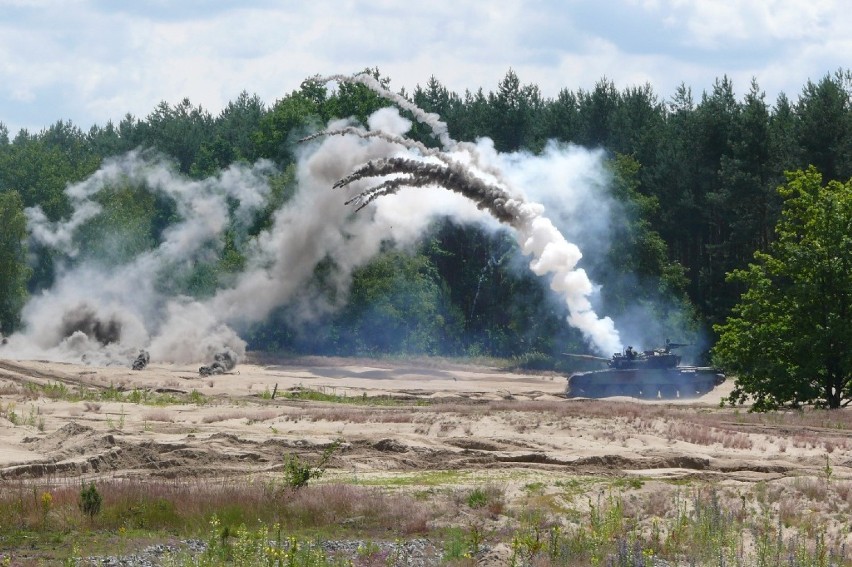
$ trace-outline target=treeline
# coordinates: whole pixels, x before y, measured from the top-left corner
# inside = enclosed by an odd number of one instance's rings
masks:
[[[826,181],[852,178],[852,73],[842,70],[805,85],[794,102],[784,95],[769,103],[755,81],[739,99],[729,78],[721,78],[697,99],[686,85],[664,100],[649,85],[620,88],[603,78],[590,90],[565,88],[554,98],[545,98],[536,85],[524,85],[511,69],[493,91],[453,93],[433,77],[410,93],[400,93],[425,110],[439,114],[457,141],[489,136],[498,150],[540,152],[549,139],[607,151],[614,196],[625,205],[626,221],[618,227],[609,261],[589,268],[594,280],[605,284],[602,312],[616,316],[641,302],[673,329],[721,322],[743,290],[725,280],[726,273],[747,265],[755,251],[768,249],[781,206],[776,188],[784,182],[784,172],[815,165]],[[244,91],[216,116],[186,99],[175,105],[162,102],[145,119],[128,115],[117,124],[95,125],[87,131],[62,120],[36,134],[23,130],[12,138],[0,123],[0,202],[4,224],[0,228],[0,330],[7,334],[17,327],[24,297],[51,286],[56,268],[51,251],[22,248],[22,208],[39,205],[51,221],[65,218],[72,212],[64,187],[94,173],[106,158],[138,148],[152,149],[169,156],[184,175],[203,179],[238,161],[273,160],[282,172],[272,180],[274,200],[245,236],[252,237],[269,225],[273,209],[293,195],[297,139],[336,118],[353,117],[360,121],[388,103],[361,85],[344,83],[332,89],[310,80],[270,106]],[[583,348],[582,339],[564,323],[564,308],[554,304],[536,277],[518,268],[518,252],[510,236],[440,221],[412,255],[389,252],[358,272],[351,292],[357,301],[309,326],[294,324],[288,306],[248,333],[254,348],[340,353],[413,352],[515,355]],[[136,233],[127,255],[153,246],[176,213],[170,203],[148,196],[148,202],[129,190],[102,196],[102,219],[81,242],[97,242],[97,233],[132,224]],[[245,237],[228,241],[217,260],[172,285],[174,291],[200,297],[227,283],[227,275],[241,270]],[[411,136],[429,145],[437,144],[425,126],[416,124]],[[370,71],[390,89],[390,80]],[[321,290],[323,275],[318,269],[317,286]]]

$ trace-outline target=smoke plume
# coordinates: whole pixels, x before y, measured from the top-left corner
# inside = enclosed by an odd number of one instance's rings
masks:
[[[563,297],[569,310],[568,323],[580,331],[603,354],[622,350],[619,336],[612,319],[597,317],[590,299],[596,289],[584,270],[576,267],[582,256],[579,248],[567,240],[546,216],[544,206],[524,200],[519,190],[510,186],[503,175],[494,180],[486,179],[500,169],[482,167],[482,153],[470,151],[467,145],[461,146],[449,137],[446,125],[409,103],[401,107],[412,112],[417,119],[432,127],[447,152],[462,154],[457,157],[442,152],[425,152],[421,157],[390,157],[371,160],[335,183],[336,188],[349,186],[355,182],[373,179],[374,183],[346,202],[355,203],[358,211],[381,197],[394,194],[404,187],[441,187],[464,196],[498,220],[514,229],[523,253],[532,257],[529,268],[538,275],[551,277],[551,288]],[[353,77],[333,76],[324,80],[352,81],[364,84],[379,94],[397,103],[400,97],[388,91],[378,81],[362,73]],[[410,151],[420,149],[415,144],[402,142],[402,146]],[[347,132],[365,138],[371,136],[355,130]],[[439,163],[423,159],[430,156],[440,157]]]
[[[190,181],[176,174],[172,166],[158,156],[137,151],[106,161],[100,170],[87,179],[65,189],[74,210],[67,220],[50,224],[40,209],[27,209],[31,240],[36,247],[46,247],[60,252],[55,286],[32,298],[23,311],[24,330],[9,338],[7,350],[21,357],[43,357],[64,360],[77,360],[82,357],[99,364],[124,363],[128,355],[149,346],[153,359],[186,362],[212,355],[226,346],[241,354],[245,352],[245,343],[217,317],[192,299],[171,296],[162,289],[172,275],[190,270],[196,261],[201,261],[223,245],[224,232],[229,228],[247,225],[259,209],[266,204],[269,189],[267,178],[273,167],[269,162],[259,162],[253,166],[234,165],[214,177],[201,181]],[[122,187],[134,187],[160,195],[173,203],[178,220],[165,229],[157,246],[116,266],[104,266],[91,259],[80,262],[74,261],[80,245],[75,236],[84,219],[94,218],[102,209],[95,199],[104,191]]]
[[[597,288],[578,265],[583,255],[546,215],[545,206],[525,197],[530,170],[552,173],[536,191],[572,194],[572,204],[596,201],[594,184],[565,175],[566,154],[583,154],[585,169],[602,171],[600,156],[573,148],[550,146],[542,156],[497,153],[488,139],[475,143],[453,141],[439,116],[421,110],[367,75],[314,79],[358,82],[367,86],[429,126],[443,147],[434,150],[405,136],[413,124],[392,106],[375,112],[364,127],[347,120],[335,121],[297,147],[296,193],[274,212],[268,228],[251,237],[247,230],[270,204],[270,178],[278,173],[270,162],[232,166],[211,178],[195,181],[179,175],[168,161],[142,150],[109,160],[92,177],[65,189],[73,209],[68,218],[51,223],[40,209],[27,210],[32,244],[53,251],[58,259],[54,286],[34,296],[23,311],[24,328],[0,347],[2,355],[130,365],[142,348],[150,353],[151,362],[204,362],[225,351],[244,356],[246,344],[238,334],[284,305],[293,316],[308,321],[345,305],[353,272],[389,246],[405,249],[416,244],[436,218],[451,217],[458,222],[510,227],[533,272],[547,278],[568,309],[568,323],[581,331],[592,346],[605,355],[622,349],[611,319],[598,317],[592,306]],[[174,221],[158,233],[154,245],[130,258],[118,258],[107,264],[82,254],[81,229],[103,212],[99,197],[122,186],[150,193],[172,204]],[[246,260],[242,271],[218,282],[214,293],[202,299],[180,296],[172,280],[220,254],[228,236],[238,238]],[[319,265],[329,266],[322,294],[310,286]],[[576,224],[588,219],[568,215]]]

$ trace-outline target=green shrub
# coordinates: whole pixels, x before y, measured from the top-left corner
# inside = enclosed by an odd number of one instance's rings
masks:
[[[92,518],[100,512],[102,503],[102,498],[95,485],[94,482],[89,484],[88,488],[84,487],[81,489],[79,502],[79,506],[82,512]]]
[[[552,370],[556,367],[556,362],[552,357],[537,351],[533,351],[515,357],[513,361],[513,367],[524,370]]]
[[[340,445],[340,441],[336,440],[324,450],[322,455],[316,466],[310,464],[305,462],[297,455],[288,455],[285,460],[284,481],[287,486],[293,489],[298,489],[307,485],[310,480],[320,478],[324,473],[328,463],[334,453]]]
[[[488,502],[488,496],[485,491],[481,488],[477,487],[468,495],[467,500],[467,505],[471,508],[481,508],[486,506]]]

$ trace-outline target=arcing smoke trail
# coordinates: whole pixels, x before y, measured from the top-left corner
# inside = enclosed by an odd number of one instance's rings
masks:
[[[392,177],[364,190],[346,203],[358,203],[357,211],[380,197],[393,194],[405,187],[440,186],[460,194],[472,201],[480,208],[488,211],[499,221],[514,226],[520,213],[519,203],[501,189],[470,175],[468,170],[461,163],[438,164],[397,157],[371,161],[365,164],[348,176],[335,183],[334,188],[345,187],[356,181],[369,178],[400,174],[400,177]]]
[[[371,178],[379,181],[362,190],[346,203],[355,203],[358,211],[380,197],[394,194],[404,187],[439,186],[464,196],[499,220],[515,229],[518,241],[524,254],[532,256],[530,267],[538,276],[551,275],[551,288],[563,297],[569,310],[568,322],[583,333],[586,338],[604,354],[620,351],[622,347],[618,333],[610,317],[601,318],[594,312],[590,298],[596,289],[584,270],[576,267],[582,255],[578,247],[567,241],[555,226],[544,214],[544,206],[534,203],[529,203],[509,189],[483,179],[483,173],[493,175],[495,170],[491,167],[484,172],[477,172],[480,156],[450,138],[446,125],[433,114],[428,113],[389,91],[370,75],[361,74],[349,77],[339,75],[319,80],[356,82],[363,84],[409,111],[420,121],[432,127],[447,152],[466,153],[466,161],[454,160],[449,153],[423,152],[427,156],[438,156],[442,163],[429,162],[421,156],[394,157],[371,160],[336,182],[334,187],[345,187],[355,182]],[[400,144],[407,149],[420,149],[414,143],[407,142]],[[344,132],[364,136],[359,130]]]
[[[297,193],[273,213],[270,227],[249,239],[247,229],[268,205],[270,176],[277,174],[271,164],[235,165],[209,179],[194,181],[183,178],[161,160],[139,151],[107,161],[94,176],[65,190],[74,209],[68,220],[51,224],[39,210],[28,210],[31,238],[40,245],[61,252],[54,287],[31,298],[22,315],[26,327],[0,347],[3,355],[77,361],[82,357],[95,364],[121,363],[129,366],[142,348],[150,352],[151,362],[206,362],[226,350],[242,355],[246,346],[235,330],[265,320],[275,308],[288,304],[292,315],[305,321],[344,305],[353,273],[391,244],[403,248],[416,243],[436,217],[449,216],[460,222],[503,223],[513,228],[523,252],[533,257],[529,267],[537,274],[551,276],[551,287],[563,296],[570,312],[569,321],[605,354],[621,349],[612,321],[596,317],[589,300],[595,289],[583,270],[575,268],[582,255],[544,215],[544,207],[524,200],[509,179],[520,172],[512,160],[553,173],[555,160],[499,155],[484,141],[477,144],[452,141],[441,119],[384,90],[371,76],[335,78],[360,82],[396,102],[419,120],[430,125],[444,146],[434,150],[405,137],[412,124],[393,108],[384,108],[370,116],[366,130],[338,120],[304,146],[296,167]],[[173,203],[177,220],[163,231],[154,247],[106,266],[78,252],[78,229],[101,213],[98,197],[105,189],[131,187],[154,193]],[[227,233],[241,235],[246,267],[206,300],[178,296],[168,284],[177,275],[190,273],[195,263],[218,258]],[[328,189],[336,184],[352,193],[354,205],[371,205],[359,215],[340,205],[339,193]],[[323,293],[312,288],[318,266],[324,266]]]
[[[439,115],[425,111],[403,97],[386,89],[377,79],[367,73],[362,73],[350,76],[342,75],[334,75],[326,77],[312,77],[313,82],[323,84],[334,81],[362,84],[393,103],[400,108],[410,112],[418,122],[428,125],[439,140],[444,148],[448,148],[457,144],[449,135],[447,124],[441,120]]]

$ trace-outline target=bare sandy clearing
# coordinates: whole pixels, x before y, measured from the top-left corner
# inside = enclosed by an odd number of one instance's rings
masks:
[[[210,483],[252,482],[281,477],[285,456],[295,454],[312,462],[336,439],[341,442],[321,483],[351,483],[426,494],[454,510],[446,522],[464,523],[465,506],[452,505],[460,494],[478,487],[497,487],[508,513],[493,521],[507,521],[529,509],[547,509],[571,519],[616,492],[630,515],[648,530],[656,518],[677,517],[684,502],[715,493],[727,510],[754,517],[772,517],[792,530],[820,525],[834,546],[852,545],[848,522],[852,514],[852,411],[794,412],[754,416],[743,409],[719,408],[719,400],[733,388],[729,382],[699,399],[669,401],[616,398],[594,400],[561,398],[566,378],[552,374],[521,374],[490,367],[429,360],[406,363],[390,361],[307,358],[241,365],[227,375],[200,377],[196,366],[151,365],[143,371],[34,361],[0,360],[0,483],[68,483],[90,478],[147,480],[170,479]]]
[[[646,476],[671,476],[675,470],[704,475],[735,475],[739,472],[777,475],[825,465],[826,448],[820,440],[794,439],[806,433],[775,424],[736,423],[734,410],[717,410],[720,397],[731,389],[728,383],[699,399],[667,402],[612,398],[605,400],[565,400],[559,397],[565,382],[562,376],[519,374],[491,368],[455,365],[437,369],[390,362],[349,363],[336,359],[306,359],[271,365],[240,365],[234,373],[204,378],[192,367],[153,365],[139,372],[117,367],[100,368],[34,361],[1,361],[0,374],[5,425],[0,432],[2,475],[6,478],[56,473],[86,474],[94,471],[127,474],[154,472],[161,475],[261,473],[278,466],[282,452],[291,449],[310,450],[340,437],[348,444],[339,457],[340,468],[387,469],[540,466],[613,473],[633,471]],[[307,390],[348,398],[394,397],[395,403],[381,406],[286,399],[284,393]],[[839,430],[828,441],[841,476],[851,448],[845,431]],[[72,401],[84,388],[103,401]],[[146,394],[148,403],[131,403],[129,394],[135,390]],[[699,415],[716,417],[715,428],[690,418]],[[50,398],[50,388],[67,392]],[[157,403],[155,395],[174,397]],[[113,399],[101,394],[106,391],[117,392]],[[183,394],[196,396],[194,404]]]
[[[438,362],[414,364],[383,361],[306,358],[267,364],[242,364],[231,374],[201,378],[195,367],[153,364],[143,371],[34,361],[0,361],[0,477],[7,480],[83,476],[193,478],[267,475],[281,470],[284,454],[298,453],[311,458],[336,439],[344,441],[331,463],[329,478],[387,478],[422,471],[452,470],[472,473],[472,483],[509,473],[516,488],[540,477],[555,479],[583,475],[641,478],[645,480],[698,479],[724,483],[747,483],[823,475],[828,461],[836,481],[852,480],[852,422],[846,413],[833,414],[842,424],[803,423],[780,416],[760,418],[717,406],[731,386],[728,382],[700,399],[664,402],[616,398],[603,400],[561,399],[565,378],[557,375],[512,373],[489,367]],[[319,392],[339,397],[337,402],[290,399],[285,394],[299,391]],[[367,404],[384,396],[384,405]]]

